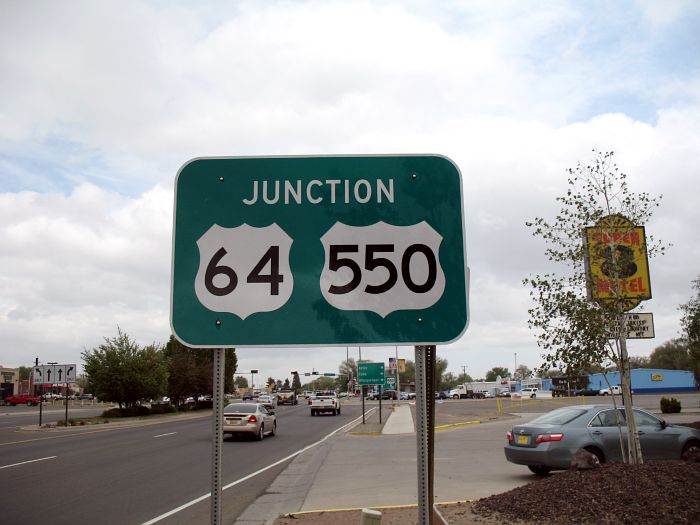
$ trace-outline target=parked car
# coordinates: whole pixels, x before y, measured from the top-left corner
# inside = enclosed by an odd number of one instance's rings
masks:
[[[223,419],[223,434],[247,434],[253,436],[258,440],[262,440],[266,434],[273,436],[276,434],[277,425],[274,410],[268,410],[263,405],[256,403],[237,403],[228,405],[224,408]]]
[[[252,400],[253,398],[253,397],[252,393],[248,392],[247,392],[242,395],[242,400]]]
[[[396,400],[398,399],[398,395],[396,390],[384,390],[381,395],[381,399],[384,400]]]
[[[276,400],[273,396],[267,395],[262,395],[258,397],[257,402],[258,403],[264,406],[268,410],[272,409],[274,410],[276,406]]]
[[[407,392],[400,392],[399,397],[400,400],[409,400],[410,398],[410,394]]]
[[[624,409],[615,409],[609,405],[581,405],[560,408],[542,415],[523,425],[517,425],[507,432],[507,443],[504,448],[506,459],[513,463],[526,466],[536,475],[546,475],[552,470],[569,468],[572,457],[580,448],[592,453],[599,462],[622,461],[623,457],[620,445],[620,428],[622,429],[624,447],[627,443]],[[634,415],[640,439],[642,453],[645,460],[680,460],[684,454],[693,451],[700,452],[700,430],[670,424],[643,410],[634,408]]]
[[[435,399],[447,399],[448,397],[448,396],[447,392],[443,392],[435,392]]]
[[[585,389],[581,388],[583,389],[577,389],[573,391],[574,396],[594,396],[598,395],[599,390]]]
[[[14,406],[20,404],[31,406],[40,404],[42,400],[39,396],[35,396],[30,394],[17,394],[19,395],[6,396],[4,399],[4,405]]]
[[[80,399],[83,400],[93,400],[94,397],[93,394],[87,393],[85,393],[80,395]]]

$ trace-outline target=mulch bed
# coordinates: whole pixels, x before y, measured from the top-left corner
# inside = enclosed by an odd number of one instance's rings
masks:
[[[542,524],[574,525],[607,524],[657,525],[663,523],[686,524],[700,524],[700,499],[697,494],[700,483],[700,463],[691,463],[680,461],[652,461],[639,466],[619,463],[604,464],[596,469],[563,472],[507,492],[478,500],[473,506],[476,514]]]

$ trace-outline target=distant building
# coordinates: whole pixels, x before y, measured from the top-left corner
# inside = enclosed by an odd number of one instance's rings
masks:
[[[684,370],[673,370],[640,368],[631,370],[631,387],[634,393],[679,392],[692,392],[697,391],[693,372]],[[610,385],[620,385],[620,375],[618,371],[592,374],[589,377],[589,384],[588,388],[595,390],[606,388]]]

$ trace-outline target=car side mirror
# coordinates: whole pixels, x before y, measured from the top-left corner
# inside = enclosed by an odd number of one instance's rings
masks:
[[[273,415],[275,414],[275,411],[273,410],[268,410],[268,414]]]
[[[664,420],[662,419],[660,422],[661,428],[662,430],[668,427],[668,423]]]

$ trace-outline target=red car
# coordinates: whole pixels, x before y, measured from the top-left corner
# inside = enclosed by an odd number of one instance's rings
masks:
[[[35,396],[28,394],[22,394],[15,396],[9,396],[4,398],[5,404],[12,406],[20,404],[25,404],[28,406],[38,405],[41,401],[41,399],[39,396]]]

